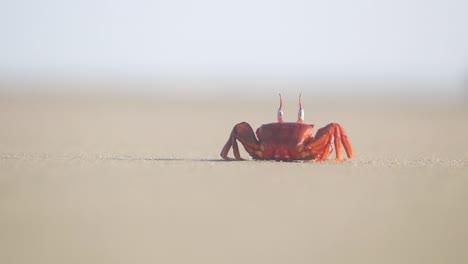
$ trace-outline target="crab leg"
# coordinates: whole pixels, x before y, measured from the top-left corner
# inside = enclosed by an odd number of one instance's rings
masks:
[[[331,153],[335,150],[336,156],[336,160],[342,160],[342,148],[343,146],[349,159],[353,157],[353,149],[342,126],[336,123],[332,123],[318,130],[315,139],[311,143],[307,145],[307,149],[309,149],[316,158],[318,160],[326,160]]]
[[[352,158],[354,155],[354,151],[348,138],[347,135],[342,127],[339,124],[339,127],[341,135],[341,142],[342,142],[346,153],[348,157],[348,158]]]
[[[231,139],[232,144],[233,152],[235,159],[239,160],[243,160],[240,155],[239,149],[236,138],[235,136],[232,136]]]
[[[326,160],[331,153],[332,153],[335,148],[335,137],[333,134],[328,136],[328,139],[327,143],[323,149],[323,152],[321,156],[320,155],[320,160]],[[338,160],[338,156],[336,159]]]
[[[257,139],[253,130],[249,124],[245,122],[243,122],[234,126],[231,133],[229,138],[221,151],[220,155],[223,159],[228,160],[243,160],[240,155],[237,140],[239,140],[244,147],[247,152],[251,155],[256,151],[260,150],[260,144]],[[228,157],[229,151],[232,146],[235,159]]]
[[[341,126],[339,125],[337,125],[335,129],[333,137],[335,150],[336,158],[336,160],[341,160],[343,159],[342,154],[342,147],[341,130]]]
[[[231,131],[231,134],[229,138],[224,146],[221,151],[220,156],[225,160],[236,160],[227,156],[230,149],[233,147],[233,151],[236,152],[236,148],[237,148],[237,152],[239,152],[237,144],[234,147],[232,143],[235,139],[233,141],[233,134]]]

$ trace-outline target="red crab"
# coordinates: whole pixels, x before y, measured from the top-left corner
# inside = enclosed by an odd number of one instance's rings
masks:
[[[226,160],[243,160],[240,155],[237,140],[242,144],[250,156],[255,160],[273,160],[282,161],[305,160],[313,160],[322,161],[327,159],[335,149],[337,162],[342,160],[342,146],[343,146],[349,159],[353,158],[353,149],[349,140],[342,126],[336,123],[331,123],[324,127],[319,129],[314,138],[312,133],[314,125],[304,124],[304,111],[302,107],[301,94],[299,97],[299,110],[297,122],[283,122],[282,99],[280,93],[280,105],[278,111],[278,122],[274,123],[264,124],[254,132],[251,126],[247,122],[242,122],[234,126],[229,138],[220,153],[221,157]],[[228,153],[232,145],[235,159],[228,157]]]

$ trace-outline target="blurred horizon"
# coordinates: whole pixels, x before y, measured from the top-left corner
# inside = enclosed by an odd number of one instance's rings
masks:
[[[459,85],[449,85],[442,83],[427,83],[392,81],[379,82],[319,81],[302,82],[287,80],[278,81],[240,80],[185,81],[168,81],[164,82],[138,79],[82,79],[65,78],[57,79],[30,79],[26,80],[4,79],[0,78],[0,96],[66,96],[114,96],[149,97],[171,97],[199,99],[220,98],[226,97],[247,100],[256,100],[276,98],[280,92],[286,98],[296,98],[300,93],[309,100],[319,100],[343,102],[348,101],[358,102],[363,100],[395,102],[417,102],[466,103],[468,99],[468,90]]]
[[[457,97],[468,93],[468,37],[466,33],[468,2],[454,0],[442,1],[377,1],[359,0],[351,2],[343,0],[311,2],[302,0],[282,1],[255,0],[251,1],[221,2],[213,0],[191,1],[187,0],[169,1],[110,1],[72,0],[64,1],[46,0],[42,1],[25,0],[4,2],[0,6],[0,92],[20,91],[25,92],[72,92],[76,89],[99,89],[104,92],[148,92],[168,93],[175,92],[262,93],[270,86],[287,87],[312,93],[347,94],[358,93],[383,96],[394,93]]]

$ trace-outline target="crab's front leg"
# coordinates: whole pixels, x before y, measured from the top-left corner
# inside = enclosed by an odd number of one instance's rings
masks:
[[[251,126],[245,122],[241,122],[243,123],[236,124],[233,128],[229,138],[221,151],[220,156],[225,160],[243,160],[240,155],[237,140],[239,140],[246,150],[251,156],[255,156],[255,152],[260,151],[260,144],[256,137],[254,132]],[[228,157],[229,150],[232,146],[235,159]]]
[[[326,160],[333,151],[334,149],[336,153],[336,160],[342,160],[342,147],[344,147],[346,153],[348,158],[350,159],[353,157],[354,153],[353,149],[349,140],[342,126],[336,123],[332,123],[318,130],[315,137],[311,142],[307,144],[306,149],[308,149],[316,160]]]

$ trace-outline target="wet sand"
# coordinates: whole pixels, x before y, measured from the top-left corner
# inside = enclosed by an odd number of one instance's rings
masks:
[[[355,149],[355,159],[343,163],[288,162],[223,162],[218,155],[234,124],[245,120],[255,127],[275,120],[278,98],[180,97],[128,97],[84,96],[68,97],[0,96],[0,263],[464,263],[468,261],[468,107],[459,104],[410,102],[385,100],[311,101],[304,98],[306,121],[321,127],[331,122],[342,123]],[[297,112],[296,98],[285,96],[285,120],[295,121]]]

